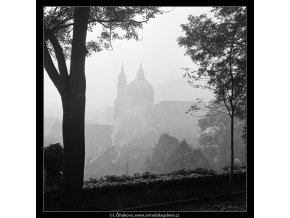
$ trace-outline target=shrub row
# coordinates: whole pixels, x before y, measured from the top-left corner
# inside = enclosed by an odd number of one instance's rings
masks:
[[[153,188],[159,186],[175,185],[188,184],[198,185],[206,183],[215,183],[221,181],[227,180],[229,176],[229,169],[224,169],[216,171],[207,169],[198,168],[194,170],[181,170],[166,174],[153,174],[148,172],[141,174],[135,174],[132,176],[125,175],[121,176],[105,176],[104,178],[96,179],[90,179],[89,181],[85,181],[83,187],[83,192],[85,196],[89,195],[93,195],[97,193],[104,192],[138,189],[138,190],[143,189]],[[246,171],[245,165],[241,165],[234,168],[234,178],[245,177]]]

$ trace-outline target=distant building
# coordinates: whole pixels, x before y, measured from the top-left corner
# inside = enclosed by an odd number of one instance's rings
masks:
[[[104,114],[104,119],[103,125],[86,123],[85,130],[86,157],[85,164],[85,179],[94,178],[110,174],[125,174],[126,170],[127,160],[129,165],[129,174],[142,172],[146,158],[152,154],[152,149],[157,142],[161,134],[167,133],[175,137],[180,141],[184,139],[190,144],[194,146],[198,146],[198,118],[185,113],[193,103],[188,101],[164,101],[154,104],[154,89],[150,82],[145,79],[144,71],[141,64],[137,72],[136,78],[128,84],[123,65],[118,76],[117,89],[117,94],[114,109],[108,108]],[[53,137],[61,137],[61,122],[56,122],[51,131]],[[105,118],[105,116],[111,116],[111,119]]]
[[[184,113],[189,109],[193,102],[183,101],[162,101],[155,105],[154,104],[154,89],[150,82],[145,79],[144,71],[141,64],[138,70],[136,78],[127,85],[127,80],[123,65],[122,66],[121,71],[118,77],[117,90],[117,96],[115,102],[114,116],[115,126],[118,126],[118,130],[116,134],[116,145],[119,145],[123,143],[127,144],[134,139],[139,137],[150,132],[156,134],[157,131],[158,134],[167,133],[181,140],[185,138],[188,142],[196,144],[197,142],[197,118]]]
[[[117,119],[126,113],[134,112],[138,111],[142,111],[152,107],[154,103],[154,90],[152,85],[145,79],[144,72],[141,64],[138,70],[136,79],[127,85],[127,81],[123,65],[122,66],[121,71],[118,78],[117,91],[117,97],[115,101],[114,119]]]
[[[128,174],[143,172],[145,159],[152,154],[153,148],[157,142],[161,134],[167,133],[175,137],[180,141],[184,139],[194,146],[198,146],[197,124],[198,118],[189,115],[185,113],[189,109],[193,102],[181,101],[162,101],[154,105],[154,89],[150,82],[145,79],[144,71],[141,64],[138,70],[136,78],[127,85],[127,80],[123,65],[121,71],[118,77],[117,90],[113,117],[114,124],[111,130],[112,147],[105,146],[106,139],[101,140],[102,136],[100,131],[94,131],[96,138],[92,137],[90,148],[93,149],[90,153],[96,154],[93,144],[98,147],[103,145],[107,148],[94,157],[87,157],[85,175],[85,179],[98,177],[106,175],[121,175],[127,173],[126,168],[128,162]],[[105,135],[109,135],[109,129],[105,130],[103,126]],[[86,140],[86,146],[90,143]],[[100,139],[100,143],[96,142]],[[88,132],[87,134],[93,135]]]
[[[147,111],[146,115],[147,119],[151,126],[155,129],[160,133],[166,133],[177,138],[181,140],[185,139],[188,142],[196,144],[197,142],[198,134],[197,136],[198,130],[198,117],[194,117],[190,115],[185,113],[189,109],[193,102],[181,101],[162,101],[157,104],[151,109]]]

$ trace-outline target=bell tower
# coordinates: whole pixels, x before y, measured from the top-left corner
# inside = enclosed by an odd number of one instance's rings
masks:
[[[124,67],[122,62],[122,64],[121,71],[118,78],[117,89],[117,97],[115,101],[115,108],[113,118],[116,119],[120,116],[125,113],[126,108],[127,96],[127,82],[126,75],[124,71]]]

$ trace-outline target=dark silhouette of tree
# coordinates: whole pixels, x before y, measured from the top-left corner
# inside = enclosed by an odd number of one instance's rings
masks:
[[[46,180],[49,182],[54,180],[56,176],[62,173],[63,169],[63,160],[64,150],[61,144],[57,143],[55,144],[51,144],[48,146],[44,148],[44,167],[46,174]]]
[[[85,58],[93,52],[98,52],[104,49],[112,49],[111,41],[115,39],[133,39],[140,40],[137,32],[148,20],[163,12],[155,7],[44,7],[44,68],[57,89],[61,97],[63,110],[63,124],[64,162],[63,195],[62,209],[67,210],[79,210],[81,207],[81,199],[84,169],[85,145],[84,128],[86,83],[85,72]],[[102,32],[92,41],[86,43],[86,37],[87,31],[92,31],[96,24],[102,26]],[[67,68],[67,61],[70,61],[70,69]],[[54,65],[54,58],[59,68]]]
[[[187,170],[198,168],[207,168],[210,166],[208,162],[201,149],[191,147],[184,139],[180,144],[177,139],[167,134],[162,134],[160,137],[158,142],[153,149],[153,152],[151,156],[146,158],[145,163],[144,162],[147,172],[160,173],[167,173],[184,169]]]
[[[193,169],[200,168],[211,168],[211,166],[203,151],[202,152],[201,148],[194,148],[191,153],[190,158],[190,162],[191,164]]]
[[[215,95],[215,104],[207,105],[210,110],[219,113],[227,113],[231,119],[231,166],[229,184],[229,196],[231,196],[232,190],[232,182],[234,155],[234,120],[238,114],[245,112],[246,86],[246,7],[214,7],[212,10],[214,17],[208,17],[204,14],[199,16],[188,16],[189,23],[181,25],[186,36],[178,38],[179,45],[186,47],[186,55],[190,56],[193,62],[199,65],[198,71],[192,71],[189,69],[184,69],[188,72],[184,75],[189,79],[189,83],[194,87],[204,88],[213,91]],[[198,110],[200,106],[196,105],[201,102],[201,100],[191,107],[192,110]],[[222,104],[224,110],[220,110]]]
[[[186,141],[187,140],[182,140],[178,148],[172,154],[170,159],[169,168],[171,171],[175,170],[183,170],[181,169],[189,170],[199,168],[209,168],[211,167],[209,162],[207,158],[201,148],[195,148],[189,145]]]
[[[179,146],[176,150],[173,155],[173,164],[174,166],[179,168],[180,169],[189,169],[193,166],[192,165],[190,161],[191,155],[193,151],[193,150],[186,141],[187,140],[182,140],[182,141]]]
[[[148,158],[146,161],[148,171],[150,171],[156,173],[164,173],[172,171],[169,166],[173,154],[179,146],[179,141],[174,137],[173,137],[166,133],[161,135],[157,143],[153,149],[153,153],[150,160]]]

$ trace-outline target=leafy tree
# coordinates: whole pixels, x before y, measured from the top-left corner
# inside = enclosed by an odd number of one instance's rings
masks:
[[[63,160],[64,150],[61,144],[57,143],[55,144],[51,144],[48,146],[44,148],[44,184],[45,192],[51,190],[59,190],[61,189],[61,185],[63,168]]]
[[[170,160],[169,167],[170,171],[184,169],[188,170],[192,169],[201,168],[209,168],[211,167],[209,162],[207,158],[201,148],[193,148],[185,141],[187,140],[183,140],[180,144],[178,148],[172,154]]]
[[[171,161],[172,154],[174,153],[179,146],[179,141],[174,137],[173,137],[166,133],[167,134],[162,134],[159,139],[158,142],[153,149],[153,153],[151,157],[151,160],[148,159],[146,160],[148,172],[149,171],[156,173],[165,173],[171,171],[170,167],[169,169],[169,164]]]
[[[199,167],[206,168],[210,166],[205,156],[200,148],[192,148],[184,139],[180,144],[175,137],[169,136],[168,134],[164,134],[160,136],[160,137],[158,142],[153,149],[153,153],[151,157],[147,157],[145,161],[146,170],[150,172],[157,173],[166,173],[178,170],[185,169],[189,170],[190,169],[194,169]]]
[[[209,106],[212,111],[214,110],[218,113],[225,112],[231,117],[231,165],[229,187],[229,194],[231,197],[232,189],[233,161],[234,161],[234,121],[238,113],[245,111],[246,87],[246,7],[214,7],[212,10],[214,17],[209,17],[205,14],[198,16],[188,16],[189,23],[181,25],[186,36],[178,38],[179,45],[186,47],[186,55],[190,56],[193,62],[199,65],[198,71],[192,71],[188,68],[186,75],[190,83],[195,87],[205,88],[213,91],[215,95],[215,104]],[[200,109],[195,104],[192,108],[193,110]],[[224,105],[224,110],[219,110],[221,105]],[[201,81],[205,81],[203,84]]]
[[[48,146],[44,148],[44,167],[46,174],[47,180],[49,180],[53,179],[56,175],[60,174],[63,170],[63,158],[64,150],[60,143],[55,143],[57,144],[51,144]]]
[[[44,7],[44,39],[43,43],[44,53],[44,67],[50,78],[59,92],[62,102],[63,112],[63,132],[64,154],[63,200],[62,207],[66,210],[78,210],[81,206],[81,199],[84,169],[85,144],[84,131],[85,101],[86,82],[85,73],[85,58],[93,52],[98,52],[104,49],[112,49],[111,41],[115,39],[139,39],[137,32],[149,19],[154,18],[156,14],[160,14],[163,12],[155,7]],[[103,29],[94,41],[86,42],[87,31],[93,31],[93,27],[98,25]],[[70,63],[70,69],[66,68],[68,60]],[[55,65],[54,59],[58,66],[58,69]]]
[[[186,141],[187,140],[182,140],[182,141],[179,146],[176,150],[172,155],[172,160],[171,164],[173,169],[175,170],[182,169],[190,169],[192,168],[192,164],[190,161],[193,150]]]
[[[223,113],[212,116],[210,111],[208,116],[199,120],[198,122],[200,129],[201,133],[199,138],[199,142],[203,149],[204,153],[207,157],[207,158],[211,163],[212,168],[220,168],[224,167],[230,163],[230,159],[228,154],[230,153],[230,136],[231,132],[230,125],[231,122],[230,117]],[[241,137],[244,124],[245,123],[241,121],[236,123],[234,130],[234,135],[235,153],[235,157],[243,161],[245,157],[244,147],[244,143]]]
[[[190,162],[191,164],[193,169],[200,168],[211,168],[211,166],[207,158],[204,154],[204,153],[201,148],[194,148],[191,153],[190,158]]]

